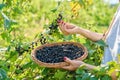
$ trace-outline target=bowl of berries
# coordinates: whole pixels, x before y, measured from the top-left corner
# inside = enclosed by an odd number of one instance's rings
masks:
[[[87,57],[88,53],[86,47],[85,48],[82,44],[75,42],[57,42],[59,43],[54,43],[46,44],[39,46],[32,51],[31,54],[33,61],[35,62],[39,65],[44,67],[53,68],[59,68],[69,64],[65,63],[67,62],[64,62],[64,57],[67,57],[71,59],[72,60],[76,60],[74,59],[79,60],[83,60]]]

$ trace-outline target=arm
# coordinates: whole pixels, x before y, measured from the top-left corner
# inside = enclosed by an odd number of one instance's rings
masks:
[[[98,33],[92,32],[88,30],[84,29],[72,24],[63,22],[62,20],[59,24],[59,27],[62,32],[66,35],[73,34],[80,34],[85,37],[93,41],[97,41],[103,38],[103,35]]]
[[[93,41],[97,41],[103,38],[103,34],[98,33],[94,32],[92,32],[88,30],[81,28],[79,28],[76,30],[77,34],[80,34],[85,37]]]

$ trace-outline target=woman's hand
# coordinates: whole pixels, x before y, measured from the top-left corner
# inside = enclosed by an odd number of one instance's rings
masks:
[[[69,64],[61,68],[64,69],[72,71],[77,69],[78,67],[83,66],[86,68],[84,69],[92,70],[98,67],[88,64],[84,63],[83,61],[77,60],[72,60],[66,57],[64,57],[64,61]]]
[[[72,71],[76,70],[79,66],[84,64],[84,62],[76,60],[70,60],[69,58],[65,57],[64,56],[64,61],[70,65],[68,65],[61,68],[64,69]]]
[[[74,25],[69,23],[62,22],[64,21],[59,21],[59,24],[58,22],[60,30],[66,35],[72,34],[76,34],[76,33],[78,29],[79,28]]]

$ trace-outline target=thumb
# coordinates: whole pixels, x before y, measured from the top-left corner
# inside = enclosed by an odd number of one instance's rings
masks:
[[[64,57],[64,61],[70,64],[72,63],[72,60],[66,57]]]

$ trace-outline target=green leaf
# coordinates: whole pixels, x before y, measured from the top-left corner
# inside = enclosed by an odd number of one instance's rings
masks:
[[[80,38],[79,41],[80,39],[80,43],[86,43],[86,42],[84,38]]]
[[[49,71],[49,69],[48,68],[44,68],[42,72],[42,75],[46,75]]]
[[[16,69],[15,72],[15,74],[19,74],[23,72],[22,70],[18,69]]]
[[[16,14],[21,14],[22,13],[22,9],[21,9],[17,6],[18,7],[14,7],[13,10]]]
[[[95,44],[96,44],[100,46],[104,46],[102,47],[107,46],[105,42],[102,40],[97,41]]]
[[[98,78],[94,77],[90,77],[90,80],[98,80]]]
[[[9,57],[11,62],[17,61],[15,60],[19,57],[18,56],[17,52],[13,52],[15,51],[11,52]]]
[[[15,20],[10,20],[2,11],[1,13],[4,19],[4,28],[6,29],[10,29],[11,25],[17,24],[17,21]]]
[[[9,18],[2,12],[1,13],[4,19],[4,27],[5,29],[9,29],[10,27],[10,23],[11,23]]]
[[[7,36],[8,36],[6,32],[5,32],[1,33],[2,40],[3,39],[4,39],[4,41]]]
[[[6,72],[9,71],[10,64],[3,60],[0,60],[0,68],[4,69]]]
[[[10,27],[10,20],[4,19],[4,27],[5,29],[9,29]]]
[[[2,39],[7,41],[8,42],[12,41],[11,40],[11,37],[9,33],[10,32],[3,31],[5,32],[1,33],[1,35]]]
[[[11,47],[12,46],[8,46],[7,49],[7,51],[10,51]]]
[[[58,1],[58,6],[60,6],[61,2],[62,1]]]
[[[88,50],[90,56],[94,55],[94,52],[97,50]]]
[[[31,61],[27,63],[22,66],[23,69],[29,68],[31,66],[32,62],[33,61]]]
[[[76,77],[76,80],[81,80],[82,79],[78,74]]]
[[[5,70],[1,68],[0,69],[0,80],[5,80],[7,78],[7,74]]]
[[[84,74],[81,80],[89,80],[90,76],[89,73],[84,73]]]
[[[65,79],[64,78],[66,74],[67,73],[59,70],[55,73],[54,77],[58,79],[59,80]]]
[[[5,61],[1,60],[0,61],[0,67],[3,67],[5,65]]]
[[[53,13],[57,11],[59,6],[60,6],[61,2],[59,0],[58,3],[57,7],[51,10]]]
[[[54,14],[56,12],[58,8],[57,7],[51,10]]]
[[[112,80],[112,79],[109,75],[106,75],[102,76],[100,80]]]
[[[64,36],[64,40],[67,41],[71,40],[72,38],[72,36],[70,35],[66,36]]]
[[[81,74],[81,75],[85,73],[84,69],[79,68],[76,70],[76,74]]]
[[[0,10],[4,9],[2,8],[5,7],[5,4],[0,4]]]
[[[83,0],[79,0],[80,5],[85,5]]]

